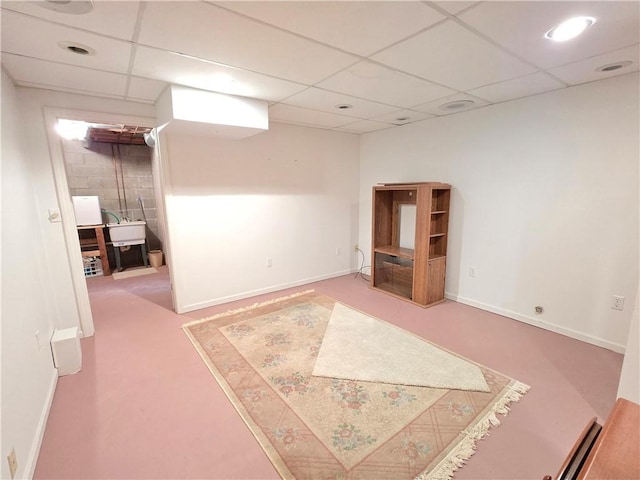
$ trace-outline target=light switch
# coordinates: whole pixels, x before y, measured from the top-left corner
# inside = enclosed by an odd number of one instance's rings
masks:
[[[62,221],[60,211],[58,208],[51,208],[49,209],[48,210],[49,216],[48,218],[51,223],[60,222]]]

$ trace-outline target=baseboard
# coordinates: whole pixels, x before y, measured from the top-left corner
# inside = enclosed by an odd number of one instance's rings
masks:
[[[218,305],[234,301],[252,297],[299,286],[311,283],[354,273],[357,272],[355,268],[304,279],[254,290],[206,301],[176,307],[177,314],[181,314]]]
[[[486,304],[467,298],[452,293],[446,292],[445,297],[456,302],[471,306],[534,326],[579,340],[590,344],[608,349],[618,353],[625,353],[625,346],[596,337],[537,318],[527,316],[522,314]]]
[[[35,471],[37,462],[45,431],[55,392],[58,379],[58,373],[57,369],[53,368],[49,389],[40,417],[28,458],[25,464],[24,477],[29,479],[33,478]]]

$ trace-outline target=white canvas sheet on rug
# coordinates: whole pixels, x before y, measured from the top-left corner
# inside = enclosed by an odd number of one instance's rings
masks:
[[[363,381],[380,382],[394,384],[486,392],[490,390],[480,369],[477,365],[444,350],[414,335],[395,326],[371,317],[336,302],[323,339],[313,371],[314,376]]]

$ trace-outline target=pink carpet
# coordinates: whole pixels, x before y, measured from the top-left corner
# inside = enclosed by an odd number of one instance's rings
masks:
[[[301,290],[293,289],[181,315],[173,314],[166,266],[160,269],[160,274],[121,280],[94,278],[88,281],[96,330],[95,337],[83,340],[83,369],[79,374],[60,377],[34,478],[77,479],[199,478],[216,479],[279,479],[277,472],[198,356],[180,328],[185,322]],[[364,281],[345,276],[306,286],[414,333],[459,354],[532,386],[525,399],[487,440],[478,441],[477,452],[456,475],[456,479],[537,479],[555,473],[588,419],[596,415],[603,420],[614,403],[622,361],[622,355],[451,301],[426,310],[369,289]]]

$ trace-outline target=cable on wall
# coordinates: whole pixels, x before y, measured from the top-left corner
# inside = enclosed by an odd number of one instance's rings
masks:
[[[372,267],[370,265],[365,267],[364,263],[365,261],[365,256],[363,251],[359,248],[357,248],[357,250],[362,256],[362,262],[360,267],[356,273],[354,277],[354,279],[360,276],[363,280],[367,282],[367,283],[370,282],[370,276],[367,278],[363,272],[364,268],[368,268]]]

